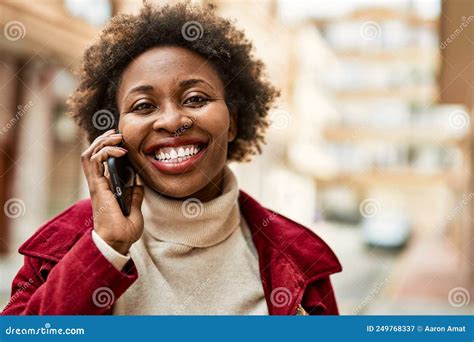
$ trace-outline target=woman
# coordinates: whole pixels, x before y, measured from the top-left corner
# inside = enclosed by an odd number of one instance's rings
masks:
[[[278,214],[264,208],[248,195],[239,190],[235,177],[226,164],[231,161],[242,161],[260,152],[269,109],[278,92],[263,78],[261,61],[252,56],[252,44],[228,21],[215,15],[211,7],[199,8],[186,3],[170,7],[156,8],[145,6],[138,15],[122,15],[112,18],[97,42],[85,51],[79,86],[69,101],[72,114],[91,142],[80,158],[90,192],[90,199],[80,201],[43,225],[19,250],[25,257],[25,263],[14,280],[11,299],[2,314],[259,314],[263,315],[338,314],[329,275],[342,269],[339,262],[328,246],[310,230]],[[132,192],[130,216],[124,216],[110,187],[104,162],[110,157],[126,156],[138,175]],[[104,131],[104,116],[119,128]]]

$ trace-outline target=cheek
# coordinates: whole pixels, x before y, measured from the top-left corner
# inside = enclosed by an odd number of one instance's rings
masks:
[[[124,139],[126,143],[130,148],[129,154],[138,153],[142,139],[145,135],[146,125],[139,117],[128,115],[121,118],[120,119],[118,127],[122,131]]]
[[[215,105],[207,107],[206,111],[197,115],[197,121],[198,125],[208,133],[211,137],[214,142],[217,142],[221,145],[227,145],[227,133],[229,128],[230,122],[229,113],[227,107],[224,103],[219,102]]]

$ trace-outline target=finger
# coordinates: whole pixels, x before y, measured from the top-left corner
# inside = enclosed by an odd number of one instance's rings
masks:
[[[95,163],[102,163],[106,161],[110,157],[122,157],[125,153],[129,152],[124,148],[116,146],[106,146],[93,155],[92,156],[90,160]]]
[[[115,136],[120,136],[123,134],[114,133],[114,130],[110,130],[105,133],[95,138],[92,142],[84,152],[84,154],[89,154],[89,158],[93,153],[94,149],[98,146],[105,140],[106,140],[110,137]]]
[[[115,130],[111,129],[100,135],[95,138],[91,143],[89,147],[96,146],[97,142],[102,140],[104,138],[111,135],[115,134]]]
[[[110,146],[117,145],[123,140],[123,136],[120,134],[114,134],[103,138],[96,142],[92,148],[92,155],[98,152],[98,151],[106,146]]]
[[[121,142],[123,138],[121,134],[114,134],[107,137],[100,137],[100,139],[94,141],[83,154],[84,156],[85,154],[86,159],[90,160],[92,156],[98,152],[101,149],[106,146],[113,146],[117,145]]]
[[[104,173],[103,173],[106,178],[109,178],[110,174],[109,169],[107,163],[103,163],[104,167]]]
[[[89,146],[81,155],[81,160],[83,167],[84,172],[87,179],[89,172],[89,167],[90,159],[96,146],[105,138],[112,135],[112,133],[113,135],[115,130],[110,130],[95,139]]]
[[[106,146],[92,156],[90,160],[91,164],[90,171],[92,176],[99,177],[104,177],[104,167],[103,163],[106,162],[109,157],[114,157],[118,158],[124,156],[127,152],[127,150],[123,148],[115,146]]]
[[[140,185],[135,185],[133,188],[133,193],[131,203],[131,214],[136,214],[141,212],[141,207],[143,202],[144,194],[144,187]]]

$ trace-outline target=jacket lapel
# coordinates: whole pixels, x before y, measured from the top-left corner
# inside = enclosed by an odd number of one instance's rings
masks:
[[[306,286],[311,282],[342,270],[340,263],[333,252],[322,239],[305,227],[263,207],[250,196],[244,192],[240,190],[239,203],[243,215],[251,231],[254,244],[258,254],[261,277],[268,308],[271,315],[288,315],[297,314]]]

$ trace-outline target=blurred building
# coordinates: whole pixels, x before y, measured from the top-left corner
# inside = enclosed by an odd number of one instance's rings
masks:
[[[83,50],[94,38],[99,29],[81,19],[74,17],[62,1],[27,2],[21,1],[1,1],[0,6],[0,22],[2,29],[0,39],[0,199],[3,210],[0,219],[0,271],[2,278],[0,293],[4,295],[9,292],[10,281],[23,260],[16,251],[21,243],[37,229],[41,223],[84,196],[79,155],[83,148],[75,124],[65,113],[65,99],[75,87],[76,82],[71,73],[71,69],[77,66]]]

